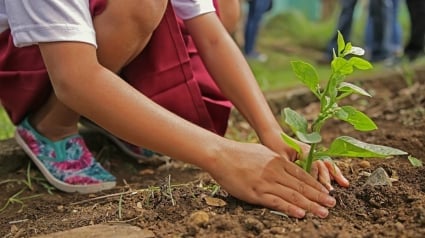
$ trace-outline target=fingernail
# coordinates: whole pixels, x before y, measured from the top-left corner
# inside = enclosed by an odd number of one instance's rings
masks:
[[[294,216],[297,218],[303,218],[305,216],[306,212],[305,211],[301,209],[297,209],[297,211],[296,211]]]
[[[327,206],[331,207],[335,206],[336,202],[335,198],[334,198],[330,196],[328,196],[325,201],[325,202]]]
[[[322,218],[326,218],[327,217],[329,213],[328,209],[321,207],[320,207],[318,211],[318,214],[317,215]]]

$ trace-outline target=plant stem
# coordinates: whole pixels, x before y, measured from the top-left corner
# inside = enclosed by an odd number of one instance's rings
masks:
[[[313,154],[315,150],[317,144],[316,143],[312,143],[310,148],[309,153],[308,155],[306,164],[305,169],[306,172],[310,173],[311,168],[313,160]]]

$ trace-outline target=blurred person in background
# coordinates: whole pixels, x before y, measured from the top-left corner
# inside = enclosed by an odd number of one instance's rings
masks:
[[[271,10],[273,4],[272,0],[247,0],[249,7],[245,26],[244,39],[245,40],[243,49],[245,55],[247,59],[257,60],[261,62],[267,61],[267,55],[260,53],[256,50],[256,46],[257,38],[260,27],[264,14],[270,10]]]
[[[365,31],[365,49],[368,55],[367,58],[372,62],[384,62],[389,65],[394,65],[402,54],[403,50],[402,41],[402,31],[401,26],[398,20],[399,6],[400,0],[373,0],[369,2],[369,13]]]
[[[318,63],[323,64],[328,64],[332,60],[333,56],[333,49],[337,49],[337,31],[340,31],[346,41],[350,41],[351,34],[353,22],[353,17],[357,1],[358,0],[339,0],[341,9],[339,17],[337,21],[336,29],[334,34],[327,44],[326,51],[321,59],[319,59]]]
[[[412,61],[418,57],[424,54],[424,48],[425,26],[425,0],[406,0],[406,2],[410,17],[410,33],[409,38],[404,50],[404,53],[407,58]]]
[[[328,19],[333,17],[333,14],[338,2],[338,0],[321,0],[321,12],[322,10],[321,16],[321,20],[328,20]]]

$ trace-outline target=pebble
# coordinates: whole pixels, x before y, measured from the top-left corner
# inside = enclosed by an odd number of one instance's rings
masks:
[[[269,230],[271,234],[276,234],[274,235],[280,234],[284,234],[286,231],[286,229],[281,227],[271,227],[273,228],[269,228],[271,229]]]
[[[404,229],[405,229],[403,224],[399,222],[396,222],[395,224],[396,230],[402,232],[400,231],[404,231]]]
[[[10,230],[12,234],[16,233],[19,229],[16,225],[12,225],[10,229]]]
[[[320,221],[316,220],[312,220],[312,222],[315,228],[317,229],[321,228],[319,227],[321,226]]]
[[[373,172],[367,180],[365,184],[365,185],[369,185],[373,186],[382,185],[392,186],[392,183],[386,171],[381,167],[379,167]]]
[[[152,238],[156,237],[154,233],[150,230],[146,229],[142,229],[138,227],[124,224],[109,225],[101,224],[97,224],[99,225],[94,225],[77,228],[71,230],[54,233],[38,236],[34,238],[73,238],[78,237],[93,238],[97,237],[108,238]]]
[[[224,200],[217,198],[206,196],[204,199],[209,206],[220,207],[226,206],[227,204]]]
[[[359,164],[361,168],[370,168],[371,166],[370,162],[366,160],[362,160]]]
[[[209,214],[204,211],[196,211],[191,214],[189,218],[189,223],[196,226],[203,226],[209,222]]]
[[[58,207],[57,205],[57,211],[60,212],[64,212],[65,209],[63,205],[59,205]]]
[[[386,210],[380,209],[378,209],[373,212],[375,216],[379,218],[383,217],[387,217],[389,214]]]
[[[254,230],[258,232],[261,232],[264,228],[264,224],[260,221],[257,219],[250,217],[244,221],[244,226],[245,224],[246,229],[250,230]]]

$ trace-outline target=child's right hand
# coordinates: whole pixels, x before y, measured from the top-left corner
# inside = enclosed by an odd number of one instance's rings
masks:
[[[252,144],[235,142],[228,150],[221,151],[220,156],[210,168],[210,173],[218,183],[232,195],[247,202],[264,206],[284,213],[297,218],[301,218],[305,216],[306,212],[310,212],[322,218],[328,217],[328,207],[333,207],[336,203],[335,199],[328,194],[328,190],[311,176],[289,160],[281,157],[277,154],[261,144]]]

